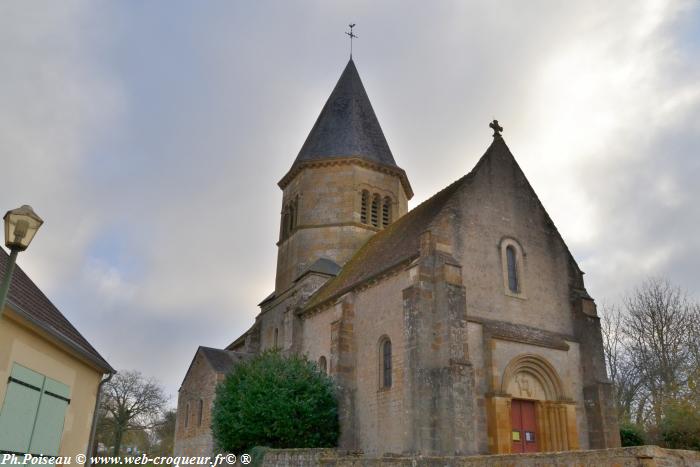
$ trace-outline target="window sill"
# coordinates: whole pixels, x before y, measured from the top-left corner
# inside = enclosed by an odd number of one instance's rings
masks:
[[[526,300],[527,298],[527,296],[523,293],[516,293],[509,291],[511,290],[506,290],[505,293],[505,295],[510,297],[522,300]]]

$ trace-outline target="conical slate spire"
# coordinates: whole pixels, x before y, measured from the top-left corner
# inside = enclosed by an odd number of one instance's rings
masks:
[[[396,167],[396,163],[372,107],[352,58],[351,58],[325,105],[295,160],[294,165],[309,161],[341,157],[357,157],[374,162]]]

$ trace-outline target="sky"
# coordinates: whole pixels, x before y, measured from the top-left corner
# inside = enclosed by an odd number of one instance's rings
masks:
[[[0,2],[0,211],[30,203],[46,222],[18,263],[115,369],[136,369],[161,381],[175,406],[179,386],[198,345],[224,347],[252,325],[259,302],[273,290],[282,193],[276,184],[289,168],[349,58],[347,23],[355,23],[354,59],[398,165],[406,170],[414,189],[413,207],[470,170],[492,141],[488,123],[496,117],[504,128],[504,137],[585,274],[587,288],[598,303],[615,303],[648,276],[663,276],[700,298],[700,2],[641,0],[622,2],[594,1],[343,1],[71,1],[11,0]]]

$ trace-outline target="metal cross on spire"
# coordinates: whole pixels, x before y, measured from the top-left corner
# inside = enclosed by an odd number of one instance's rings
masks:
[[[350,57],[352,60],[352,42],[354,38],[358,38],[358,36],[353,33],[353,28],[354,28],[356,24],[352,23],[354,24],[349,24],[350,32],[346,32],[344,33],[350,37]]]

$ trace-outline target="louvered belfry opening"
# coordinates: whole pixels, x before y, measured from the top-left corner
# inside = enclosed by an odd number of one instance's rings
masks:
[[[382,207],[382,228],[387,227],[391,222],[391,197],[385,197]]]
[[[379,209],[380,199],[378,195],[375,195],[372,200],[371,209],[371,225],[375,227],[379,227]]]
[[[282,216],[280,234],[280,240],[282,241],[288,238],[298,226],[299,210],[299,197],[297,194],[293,200],[284,206]]]
[[[367,190],[363,190],[361,193],[360,220],[362,224],[368,224],[378,228],[386,228],[392,221],[392,209],[393,201],[390,196],[381,197],[381,195],[376,193],[372,194]]]
[[[361,196],[361,211],[360,213],[361,223],[366,224],[368,223],[368,215],[369,193],[367,190],[363,190]]]

